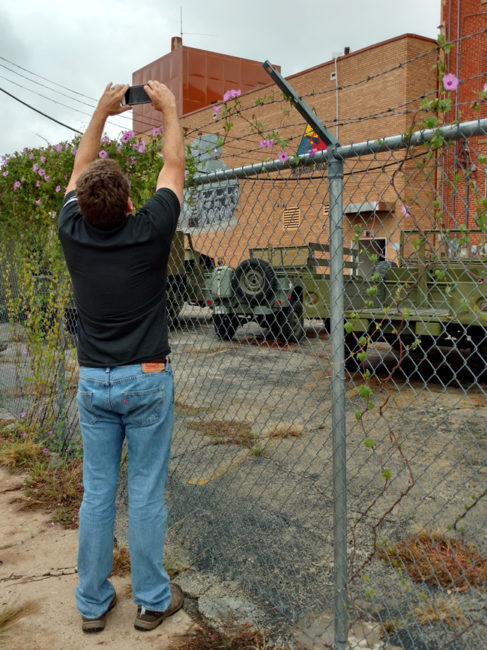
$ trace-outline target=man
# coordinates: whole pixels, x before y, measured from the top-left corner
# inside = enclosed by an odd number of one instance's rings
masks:
[[[76,600],[85,633],[104,630],[107,613],[116,605],[115,591],[108,578],[112,568],[116,490],[123,442],[126,437],[128,452],[129,535],[133,596],[138,608],[134,626],[140,630],[151,630],[183,606],[183,593],[177,585],[171,584],[162,564],[166,517],[163,497],[168,470],[173,418],[173,380],[169,357],[168,332],[165,302],[165,286],[168,257],[180,210],[184,183],[184,143],[173,94],[165,85],[156,81],[149,81],[145,87],[154,107],[162,113],[164,164],[158,176],[156,192],[134,216],[128,181],[115,161],[97,158],[106,118],[130,109],[120,104],[128,85],[107,86],[80,142],[58,222],[59,236],[71,278],[79,316],[77,349],[80,372],[77,398],[84,452],[83,469],[84,496],[80,510],[78,562],[79,585],[76,590]]]

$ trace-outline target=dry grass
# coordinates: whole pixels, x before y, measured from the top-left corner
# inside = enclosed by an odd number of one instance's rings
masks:
[[[209,412],[211,411],[211,407],[207,407],[201,406],[198,407],[186,404],[176,398],[174,404],[175,412],[184,415],[190,415],[194,416]]]
[[[238,445],[249,449],[253,447],[257,436],[251,432],[250,423],[243,421],[222,421],[214,420],[212,421],[190,421],[185,425],[190,429],[198,430],[211,439],[212,444],[217,445]]]
[[[282,439],[287,438],[296,438],[303,437],[304,433],[303,427],[295,424],[280,423],[276,425],[265,430],[263,434],[265,437],[274,438],[278,438]]]
[[[471,587],[487,587],[487,559],[474,544],[467,543],[463,540],[450,539],[438,531],[429,532],[421,531],[392,546],[387,546],[379,551],[379,555],[383,560],[391,562],[395,567],[405,570],[414,582],[424,582],[430,585],[439,586],[455,591],[464,591]]]
[[[13,626],[22,618],[33,614],[39,612],[39,604],[33,601],[29,601],[21,605],[6,605],[0,609],[0,641],[6,637]]]
[[[68,528],[76,528],[78,524],[78,511],[81,503],[83,491],[82,482],[82,463],[81,459],[63,460],[57,455],[53,454],[36,440],[36,433],[34,429],[20,422],[16,427],[0,427],[0,463],[13,472],[21,472],[27,475],[24,484],[25,495],[22,501],[21,508],[41,508],[52,514],[52,521],[63,525]]]
[[[421,624],[425,624],[437,622],[444,622],[450,627],[455,629],[460,628],[465,628],[469,625],[463,611],[454,598],[447,600],[443,598],[437,598],[435,601],[423,608],[415,608],[413,612],[417,621]]]
[[[30,468],[30,475],[25,484],[26,495],[23,508],[41,508],[53,513],[52,520],[68,528],[76,528],[78,524],[78,513],[83,494],[82,477],[82,459],[78,459],[52,466],[45,463],[39,463]]]
[[[232,627],[227,627],[222,631],[213,628],[205,624],[199,623],[199,628],[189,637],[177,642],[174,650],[289,650],[288,647],[277,646],[268,641],[262,632],[254,629],[249,625],[243,625]]]
[[[128,548],[123,546],[119,547],[115,544],[114,548],[113,557],[113,563],[111,575],[122,576],[128,575],[131,570],[130,557],[129,553]]]
[[[37,461],[42,460],[42,447],[37,443],[33,441],[29,436],[24,439],[10,441],[5,442],[0,449],[0,464],[5,466],[12,471],[25,471]]]

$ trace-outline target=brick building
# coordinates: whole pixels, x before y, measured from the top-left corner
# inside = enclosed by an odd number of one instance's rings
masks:
[[[480,102],[476,111],[473,106],[487,81],[487,0],[442,0],[442,27],[446,40],[453,44],[445,59],[447,71],[454,74],[460,81],[451,110],[447,115],[447,122],[474,120],[487,117],[487,101]],[[459,140],[450,148],[445,157],[445,181],[440,189],[449,227],[465,226],[470,229],[475,228],[476,198],[487,196],[487,167],[476,164],[479,152],[487,156],[487,135],[470,139],[469,144]],[[454,187],[449,182],[457,173],[463,177],[461,183]],[[474,246],[476,242],[472,239]]]
[[[437,93],[435,41],[418,35],[405,34],[354,52],[345,51],[343,55],[287,78],[292,86],[343,145],[404,133],[409,125],[421,117],[417,114],[422,97]],[[281,171],[279,180],[235,180],[221,187],[203,187],[200,196],[185,208],[180,225],[191,232],[200,250],[233,265],[246,258],[250,247],[299,245],[311,241],[327,242],[328,238],[328,201],[326,171],[318,169],[300,175],[291,170]],[[260,76],[256,88],[247,90],[235,84],[220,88],[220,93],[211,104],[188,113],[181,109],[181,119],[188,141],[203,171],[238,167],[276,158],[280,148],[262,149],[258,141],[277,132],[288,141],[284,148],[290,156],[299,153],[306,127],[302,117],[280,97],[280,92],[268,76],[264,86]],[[378,246],[384,256],[395,259],[395,247],[400,237],[401,206],[405,203],[417,206],[416,223],[423,222],[432,213],[433,187],[415,180],[418,170],[415,161],[402,160],[401,175],[391,181],[392,171],[382,172],[388,165],[405,157],[404,151],[362,158],[359,163],[348,162],[349,172],[354,167],[354,174],[346,174],[343,199],[345,212],[344,244],[350,246],[357,222],[361,225],[364,245]],[[224,116],[215,114],[214,106],[222,106],[222,92],[231,88],[241,88],[240,114],[232,119],[233,127],[226,133]],[[258,132],[253,132],[248,123],[259,124]],[[150,66],[144,70],[144,76],[153,76]],[[133,83],[141,83],[144,78],[134,76]],[[224,144],[219,147],[219,137],[224,137]]]

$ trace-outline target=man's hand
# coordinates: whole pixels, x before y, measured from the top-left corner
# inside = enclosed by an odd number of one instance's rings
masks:
[[[89,164],[97,158],[101,138],[106,120],[109,116],[116,115],[131,109],[131,106],[121,106],[120,102],[129,85],[125,84],[112,86],[111,81],[106,87],[96,107],[86,130],[81,139],[75,159],[72,173],[66,189],[66,194],[75,188],[78,177],[85,170]]]
[[[97,104],[96,111],[105,117],[119,114],[131,109],[133,106],[121,106],[121,101],[129,86],[128,84],[119,84],[112,86],[111,81],[106,87],[104,92]]]
[[[163,113],[169,108],[173,108],[176,109],[176,100],[174,95],[170,89],[164,84],[150,79],[144,87],[144,89],[150,97],[152,104],[155,108]]]

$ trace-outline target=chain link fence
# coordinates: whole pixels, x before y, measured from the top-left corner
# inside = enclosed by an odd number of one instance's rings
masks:
[[[193,570],[239,589],[241,602],[252,603],[254,620],[296,648],[330,647],[483,648],[487,637],[487,545],[486,534],[487,413],[486,374],[487,268],[485,147],[486,119],[419,133],[324,150],[295,160],[269,162],[196,176],[188,193],[171,261],[168,289],[176,396],[176,416],[168,492],[169,536],[185,546]],[[32,391],[33,370],[25,323],[54,287],[49,278],[36,278],[46,284],[23,319],[8,305],[25,290],[4,261],[0,332],[0,405],[21,417],[31,409],[52,409],[64,449],[76,446],[78,431],[75,401],[77,370],[74,351],[75,309],[64,308],[43,391]],[[469,150],[470,167],[458,170],[456,151]]]

